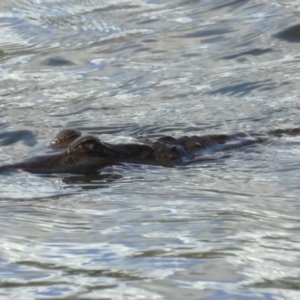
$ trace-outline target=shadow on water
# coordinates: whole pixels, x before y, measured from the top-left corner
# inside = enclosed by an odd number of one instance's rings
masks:
[[[58,270],[63,272],[64,274],[73,276],[76,275],[83,275],[96,278],[98,277],[105,276],[112,278],[117,278],[121,280],[132,281],[140,280],[144,278],[144,277],[136,275],[134,275],[124,271],[120,271],[107,269],[92,269],[76,268],[72,268],[50,263],[43,263],[32,261],[18,261],[17,264],[23,266],[28,266],[46,270]]]
[[[110,188],[112,183],[123,178],[122,173],[104,173],[84,175],[64,174],[32,174],[28,172],[17,171],[12,174],[1,174],[0,179],[0,202],[3,201],[34,201],[61,199],[61,197],[67,197],[78,194],[81,194],[83,190],[87,191],[90,190],[105,189]]]
[[[213,36],[222,36],[228,33],[232,33],[233,31],[234,30],[224,29],[211,29],[209,30],[200,30],[195,32],[184,34],[186,35],[180,36],[183,38],[197,38]]]
[[[257,49],[252,49],[248,51],[244,51],[237,54],[236,54],[225,56],[221,59],[235,59],[240,57],[249,55],[250,56],[259,56],[264,54],[269,53],[273,51],[273,49],[271,48],[262,49],[256,48]]]
[[[9,131],[2,133],[0,133],[0,146],[7,146],[15,143],[19,141],[22,141],[25,145],[29,146],[33,146],[37,144],[36,138],[32,131],[28,130],[19,130],[15,131]]]
[[[71,61],[60,57],[53,57],[51,58],[45,59],[42,63],[47,66],[56,67],[67,66],[71,66],[75,64]]]
[[[208,92],[208,94],[212,95],[217,94],[227,94],[232,96],[235,95],[245,96],[252,92],[256,90],[271,90],[275,88],[277,86],[270,80],[264,80],[266,81],[249,82],[241,83],[233,85],[226,86],[213,91]]]
[[[291,43],[299,43],[300,41],[300,24],[299,24],[292,26],[274,35],[274,37],[279,39],[284,40]]]
[[[268,289],[272,288],[275,289],[290,290],[288,289],[300,291],[299,277],[285,277],[287,278],[267,279],[266,279],[262,281],[253,283],[253,284],[246,285],[243,287],[249,288],[253,288],[251,287],[257,288],[264,289]]]
[[[223,8],[226,7],[230,8],[232,11],[244,5],[248,2],[250,1],[248,0],[236,0],[230,1],[230,0],[228,1],[222,1],[224,2],[220,5],[215,5],[217,6],[213,7],[214,10],[218,10]]]
[[[78,187],[79,186],[84,190],[88,190],[101,188],[105,188],[109,187],[110,184],[119,179],[123,177],[121,174],[109,173],[100,173],[96,174],[78,175],[77,175],[65,177],[61,181],[69,186],[66,187],[69,188],[75,185]]]

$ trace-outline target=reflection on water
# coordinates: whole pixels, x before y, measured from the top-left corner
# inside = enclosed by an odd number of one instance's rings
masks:
[[[71,188],[75,186],[75,185],[79,186],[83,189],[92,189],[105,188],[109,187],[110,183],[112,183],[117,180],[122,178],[122,174],[106,173],[103,174],[102,173],[91,175],[72,176],[64,177],[61,181],[66,184],[66,188]]]
[[[50,140],[61,128],[76,128],[85,133],[98,135],[105,140],[121,142],[140,137],[168,135],[172,136],[254,132],[299,126],[298,76],[299,38],[297,13],[299,6],[298,1],[165,1],[121,0],[108,2],[95,0],[49,1],[7,0],[0,2],[0,156],[1,164],[20,160],[44,151]],[[0,176],[0,254],[1,260],[0,277],[1,295],[7,299],[93,299],[299,299],[299,257],[298,235],[299,225],[299,136],[284,136],[277,141],[252,147],[210,160],[203,160],[175,168],[129,165],[113,167],[93,176],[58,175],[38,176],[23,172],[8,176]]]

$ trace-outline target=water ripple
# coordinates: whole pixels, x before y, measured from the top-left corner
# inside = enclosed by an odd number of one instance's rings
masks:
[[[272,129],[299,126],[299,84],[298,1],[195,1],[191,0],[167,1],[117,0],[107,2],[95,0],[46,1],[32,0],[6,0],[0,2],[0,113],[1,117],[0,136],[1,163],[21,160],[42,152],[58,131],[63,128],[74,128],[112,142],[134,142],[144,137],[220,134],[239,132],[259,132]],[[299,255],[299,137],[283,137],[256,147],[251,147],[209,160],[206,154],[198,161],[174,168],[128,164],[104,169],[101,174],[90,176],[57,175],[39,176],[22,172],[9,176],[0,175],[0,223],[1,291],[5,299],[61,298],[153,299],[299,299]]]

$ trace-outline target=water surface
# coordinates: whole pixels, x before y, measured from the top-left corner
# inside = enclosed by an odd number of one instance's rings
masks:
[[[122,1],[79,0],[69,1],[8,0],[0,2],[0,164],[21,160],[43,152],[56,133],[63,128],[76,128],[86,134],[94,134],[107,141],[124,142],[141,136],[206,134],[262,131],[276,128],[299,127],[299,5],[297,1],[220,1],[148,1],[140,0]],[[9,176],[0,175],[0,296],[4,299],[260,299],[299,299],[299,226],[300,137],[283,137],[272,142],[232,152],[227,158],[172,168],[138,165],[112,166],[93,176],[63,174],[39,176],[22,172]]]

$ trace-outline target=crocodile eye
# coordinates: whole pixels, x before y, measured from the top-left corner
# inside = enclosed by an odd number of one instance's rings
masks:
[[[88,152],[92,151],[96,149],[96,143],[94,141],[90,141],[88,142],[84,142],[78,145],[78,148],[83,152]]]
[[[86,136],[76,139],[73,143],[72,142],[68,148],[67,152],[69,153],[73,152],[74,153],[83,153],[90,154],[98,152],[102,149],[102,145],[100,141],[96,138],[92,136]]]
[[[84,146],[90,150],[94,150],[95,146],[96,146],[95,143],[88,143]]]

